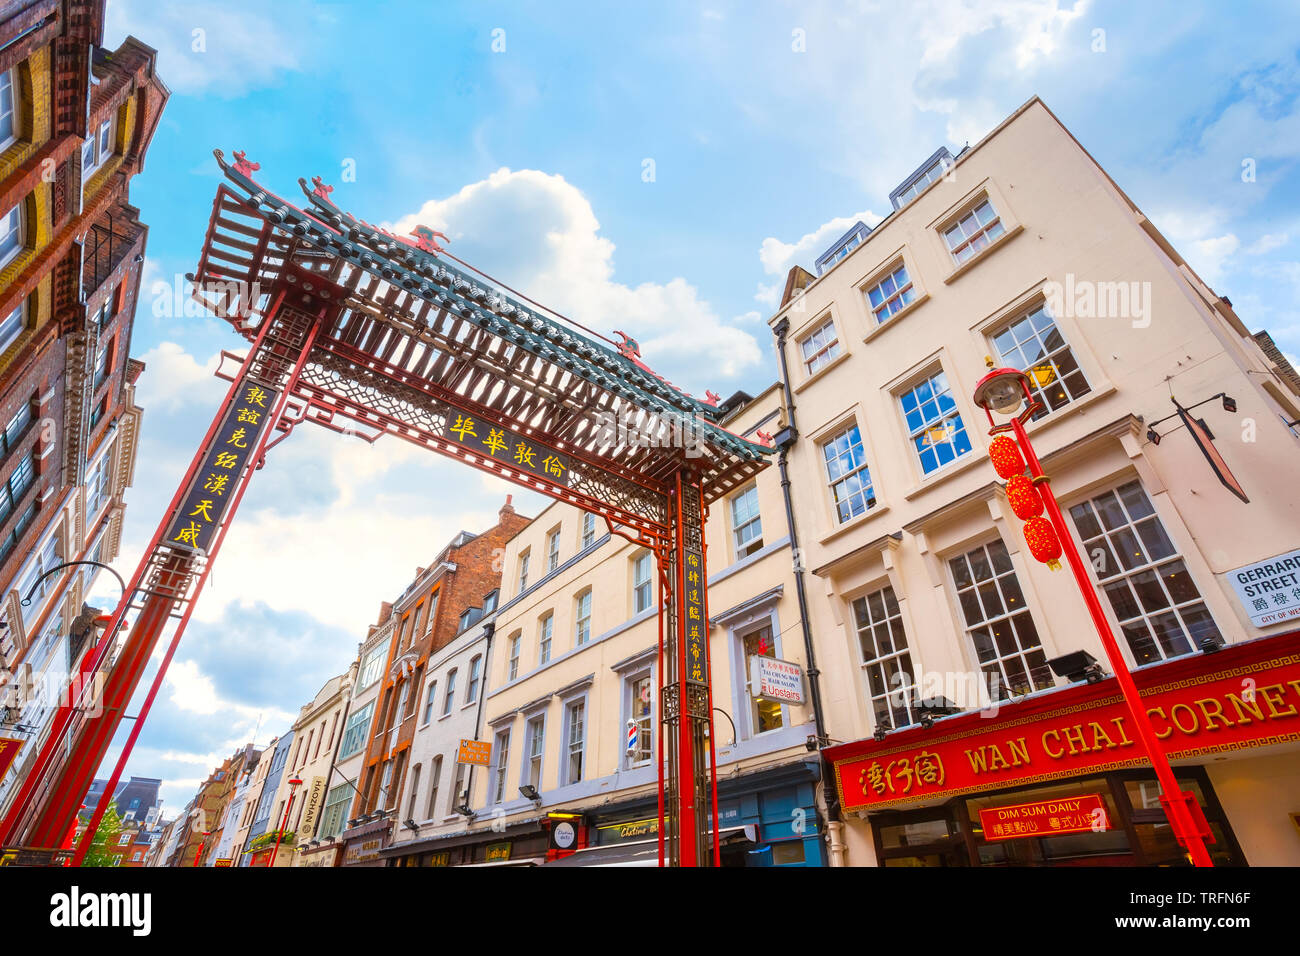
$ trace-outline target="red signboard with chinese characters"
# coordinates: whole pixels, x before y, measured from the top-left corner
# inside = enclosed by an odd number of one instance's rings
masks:
[[[7,772],[25,741],[20,739],[0,737],[0,779]]]
[[[830,748],[825,752],[834,769],[841,805],[845,810],[873,809],[1149,764],[1114,677],[1092,684],[1077,684],[1018,703],[1003,703],[994,713],[973,711],[939,722],[930,730],[917,726],[889,734],[882,742],[869,739]],[[1213,654],[1195,654],[1141,670],[1134,675],[1153,728],[1170,758],[1185,758],[1300,740],[1300,631],[1236,644]]]
[[[1099,793],[979,810],[985,840],[997,840],[1054,835],[1078,832],[1099,832],[1108,829],[1109,822],[1103,797]]]

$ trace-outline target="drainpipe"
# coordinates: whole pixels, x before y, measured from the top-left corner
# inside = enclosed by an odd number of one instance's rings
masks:
[[[478,696],[478,704],[474,735],[474,739],[478,740],[482,724],[483,708],[486,696],[488,669],[490,665],[490,655],[495,629],[495,621],[490,621],[483,626],[485,640],[484,659]],[[470,764],[466,781],[466,805],[468,805],[473,786],[474,764]]]
[[[779,451],[778,466],[789,535],[794,558],[793,567],[814,719],[817,730],[815,738],[819,753],[830,743],[826,731],[818,668],[809,618],[802,557],[796,526],[787,461],[788,451],[798,438],[795,416],[795,404],[791,387],[785,347],[790,325],[788,318],[782,317],[774,326],[787,414],[787,424],[774,438]],[[847,866],[846,849],[843,838],[843,823],[838,799],[833,784],[833,769],[822,757],[822,781],[827,817],[830,866]]]

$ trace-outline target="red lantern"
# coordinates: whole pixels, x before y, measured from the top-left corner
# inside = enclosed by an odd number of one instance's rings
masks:
[[[1032,555],[1038,560],[1048,565],[1051,570],[1058,570],[1060,566],[1059,559],[1062,553],[1061,545],[1053,526],[1047,519],[1036,516],[1028,519],[1024,525],[1023,532],[1026,543]]]
[[[989,455],[997,473],[1002,479],[1008,479],[1025,471],[1026,465],[1019,448],[1015,441],[1003,434],[993,439],[989,447]]]
[[[1007,479],[1005,488],[1009,504],[1017,517],[1024,520],[1039,516],[1043,513],[1044,505],[1041,496],[1032,480],[1024,475],[1016,474]]]

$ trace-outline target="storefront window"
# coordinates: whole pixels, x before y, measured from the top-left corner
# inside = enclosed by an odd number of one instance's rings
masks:
[[[1190,860],[1173,835],[1159,801],[1160,787],[1151,772],[1132,771],[1072,779],[1049,785],[953,798],[942,807],[875,813],[871,818],[879,866],[1189,866]],[[1198,768],[1179,768],[1178,785],[1197,796],[1216,841],[1208,847],[1215,866],[1244,865],[1244,859],[1204,772]],[[1052,815],[1057,811],[1049,805],[1040,816],[1022,812],[1032,806],[1091,796],[1100,797],[1105,808],[1105,827],[1052,834]],[[1028,832],[1005,838],[985,832],[980,810],[1020,808],[1020,820],[1034,820]],[[1004,825],[993,819],[989,826]]]

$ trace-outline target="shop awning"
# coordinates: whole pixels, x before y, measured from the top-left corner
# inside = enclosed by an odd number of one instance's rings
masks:
[[[460,864],[455,868],[482,867],[534,866],[545,864],[545,859],[542,857],[525,858],[490,862],[467,864]]]
[[[658,867],[658,840],[645,841],[631,841],[582,849],[572,854],[546,864],[550,866],[579,867],[593,866]],[[757,842],[757,829],[754,824],[724,829],[720,835],[720,842],[724,844],[738,842]]]

